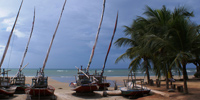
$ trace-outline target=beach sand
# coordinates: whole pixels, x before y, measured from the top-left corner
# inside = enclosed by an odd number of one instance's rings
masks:
[[[149,95],[144,96],[142,97],[136,98],[134,99],[141,100],[171,100],[169,99],[176,100],[200,100],[200,95],[199,97],[200,91],[200,80],[194,79],[193,80],[193,76],[189,76],[190,80],[188,80],[188,84],[189,94],[185,95],[184,93],[181,93],[176,90],[174,91],[176,92],[168,92],[165,85],[165,81],[161,81],[161,87],[156,87],[156,85],[152,86],[146,86],[149,88],[153,90],[158,90],[168,95],[166,96],[165,94],[165,96],[158,94],[152,93]],[[83,100],[87,99],[94,100],[126,100],[130,99],[128,97],[118,96],[111,96],[103,97],[102,95],[102,91],[98,92],[96,92],[93,94],[80,95],[76,95],[75,91],[72,91],[70,88],[68,83],[59,82],[50,78],[48,80],[48,84],[53,86],[56,90],[55,89],[55,94],[57,98],[57,100]],[[126,77],[107,77],[107,80],[109,80],[113,81],[113,83],[110,84],[113,84],[116,80],[119,90],[119,87],[123,87],[123,79],[129,79]],[[5,98],[7,100],[26,100],[27,96],[26,94],[14,94],[14,96],[13,97]],[[31,77],[27,77],[26,80],[26,84],[31,84]],[[183,85],[183,81],[177,81],[172,84],[179,85]],[[112,91],[113,89],[113,87],[109,87],[109,89],[107,90]],[[179,79],[182,77],[175,76],[175,79]],[[137,79],[144,79],[144,77],[137,77]],[[156,79],[156,77],[151,77],[151,79],[155,80]],[[155,82],[154,80],[154,84],[155,84]],[[164,79],[163,77],[162,79]]]

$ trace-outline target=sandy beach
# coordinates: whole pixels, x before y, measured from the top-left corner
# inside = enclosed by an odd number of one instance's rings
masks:
[[[165,85],[165,81],[161,81],[161,87],[156,87],[156,85],[152,86],[146,86],[149,88],[153,90],[157,90],[166,94],[168,95],[166,96],[165,94],[165,96],[158,94],[152,93],[149,95],[148,95],[141,97],[135,99],[140,100],[168,100],[172,99],[181,100],[199,100],[200,98],[199,96],[200,92],[200,80],[198,79],[194,79],[193,76],[189,76],[190,80],[188,80],[188,84],[189,94],[185,95],[184,93],[181,93],[176,90],[174,91],[176,92],[168,92]],[[98,92],[98,91],[96,92],[92,95],[76,95],[75,91],[71,91],[68,83],[59,82],[50,78],[49,79],[48,84],[53,86],[56,90],[55,89],[55,94],[57,98],[57,100],[83,100],[87,99],[94,100],[126,100],[130,99],[128,97],[118,96],[114,96],[108,95],[107,97],[103,97],[102,95],[102,91]],[[107,77],[107,80],[116,81],[117,81],[118,89],[120,88],[118,87],[123,87],[123,79],[127,79],[127,77]],[[5,100],[26,100],[27,96],[26,94],[14,94],[14,96],[13,97],[5,98]],[[31,84],[31,77],[27,77],[26,80],[26,84]],[[179,85],[183,85],[183,81],[177,81],[172,84]],[[112,91],[114,90],[113,87],[109,87],[108,91]],[[175,79],[179,79],[182,77],[176,76],[175,75]],[[155,80],[157,78],[155,77],[151,77],[151,79]],[[137,77],[139,80],[139,78],[144,79],[144,77]],[[111,84],[113,84],[112,82]],[[155,84],[155,81],[154,82]]]

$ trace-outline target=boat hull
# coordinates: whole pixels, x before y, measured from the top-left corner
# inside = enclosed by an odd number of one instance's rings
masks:
[[[12,86],[8,88],[0,88],[0,94],[3,95],[7,95],[12,96],[15,92],[17,87],[16,86]]]
[[[144,94],[149,94],[150,92],[150,90],[146,89],[128,89],[128,90],[123,88],[121,89],[119,90],[121,90],[121,94],[125,96],[140,96]]]
[[[83,84],[83,85],[72,87],[71,87],[73,91],[76,91],[78,93],[89,93],[97,90],[97,85],[95,84]]]
[[[27,95],[28,94],[32,96],[49,96],[54,95],[55,88],[51,86],[46,87],[48,88],[31,88],[31,87],[26,89],[25,91]]]

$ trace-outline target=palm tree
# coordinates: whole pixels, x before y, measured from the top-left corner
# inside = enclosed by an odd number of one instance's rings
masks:
[[[147,39],[151,46],[150,47],[154,49],[156,51],[158,51],[163,48],[168,56],[164,57],[167,60],[169,60],[173,58],[173,63],[172,61],[169,67],[170,68],[173,66],[182,67],[182,72],[184,80],[184,85],[185,93],[188,93],[187,84],[187,79],[186,64],[187,64],[189,59],[194,57],[192,51],[199,50],[199,37],[196,30],[197,26],[190,21],[189,18],[189,17],[193,15],[193,14],[187,11],[184,7],[179,7],[181,8],[175,8],[175,9],[169,22],[167,33],[165,33],[163,37],[158,35],[151,36],[147,36]]]
[[[147,18],[139,17],[134,21],[131,27],[125,26],[125,35],[131,38],[119,38],[115,43],[118,47],[125,46],[129,46],[126,52],[117,58],[116,62],[125,58],[133,59],[129,66],[131,70],[135,71],[141,66],[146,69],[147,79],[149,83],[149,74],[148,72],[152,65],[154,65],[153,68],[157,75],[166,74],[167,89],[168,87],[168,81],[167,76],[169,69],[175,68],[182,71],[183,76],[184,80],[184,85],[185,93],[188,93],[187,84],[187,78],[186,65],[191,58],[198,59],[193,55],[199,55],[200,47],[200,36],[198,30],[199,30],[198,26],[191,22],[189,19],[194,14],[183,7],[175,8],[174,12],[168,11],[164,5],[162,9],[159,9],[154,10],[147,6],[147,9],[144,14],[148,17]],[[155,58],[156,60],[158,62],[155,62]]]
[[[125,30],[125,34],[126,36],[130,36],[130,38],[125,38],[123,37],[118,39],[115,43],[116,45],[120,47],[123,46],[127,46],[131,47],[127,49],[126,52],[116,59],[116,63],[125,58],[127,58],[132,59],[131,64],[130,62],[129,68],[131,68],[130,72],[134,71],[133,72],[137,71],[137,69],[141,67],[142,70],[146,72],[147,77],[147,81],[149,84],[150,78],[149,69],[151,68],[150,64],[151,60],[151,56],[150,53],[146,52],[148,51],[143,49],[143,44],[141,42],[140,38],[144,35],[148,33],[148,30],[145,25],[148,25],[148,21],[142,18],[143,17],[138,17],[133,23],[131,27],[125,26],[123,27],[127,28]]]

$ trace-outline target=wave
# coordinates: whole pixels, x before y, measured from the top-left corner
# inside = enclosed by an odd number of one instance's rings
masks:
[[[113,70],[110,70],[106,71],[110,73],[111,72],[115,72]]]
[[[64,72],[64,70],[57,70],[57,72]]]
[[[195,72],[195,70],[185,70],[188,72]]]

